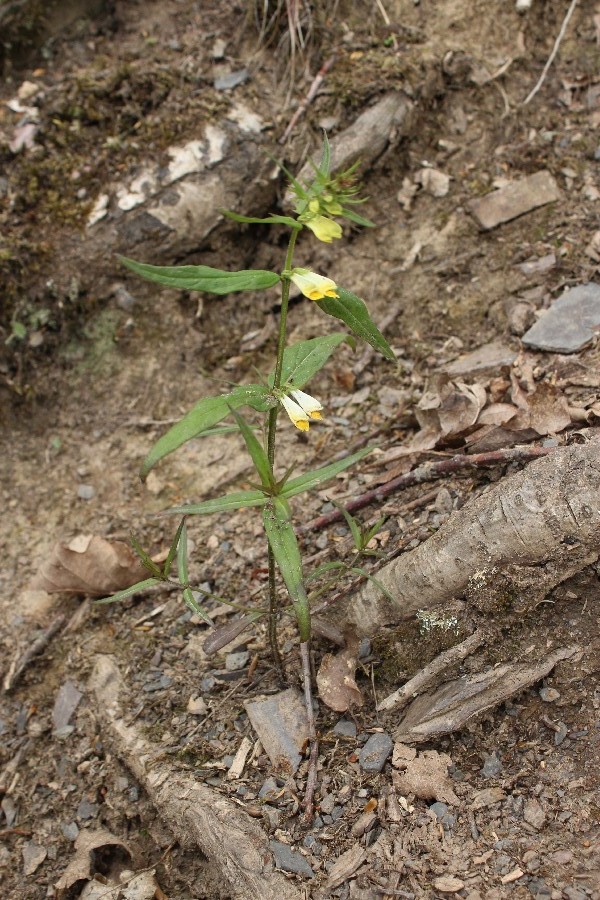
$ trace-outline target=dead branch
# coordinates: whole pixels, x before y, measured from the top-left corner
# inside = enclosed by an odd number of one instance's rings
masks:
[[[464,659],[485,642],[483,631],[477,630],[465,640],[440,654],[406,683],[383,700],[378,703],[377,711],[388,711],[395,709],[402,708],[424,690],[432,685],[438,676],[449,669],[452,665]]]
[[[18,653],[13,660],[4,679],[3,688],[5,692],[8,692],[14,687],[24,670],[35,657],[44,650],[66,621],[66,617],[62,615],[54,619],[50,624],[30,646],[22,653]]]
[[[477,589],[476,574],[486,590],[506,591],[505,573],[509,569],[523,573],[531,603],[540,602],[552,588],[596,560],[600,554],[600,442],[596,439],[586,444],[557,449],[545,459],[539,459],[522,471],[504,479],[454,513],[434,535],[415,549],[386,564],[377,574],[377,579],[395,600],[394,605],[369,581],[353,597],[343,598],[333,611],[334,620],[356,625],[361,633],[371,633],[379,626],[411,618],[420,609],[429,609],[455,598],[464,597],[473,578],[472,591]]]
[[[571,0],[571,3],[564,18],[558,35],[550,55],[535,86],[524,100],[522,105],[527,105],[534,97],[542,85],[558,51],[567,29],[569,22],[579,0]]]
[[[335,53],[325,61],[315,77],[304,100],[300,103],[278,143],[284,144],[289,137],[295,126],[317,94],[320,87],[327,73],[334,63],[336,59]]]
[[[516,461],[526,461],[540,458],[551,452],[555,448],[541,447],[518,447],[470,455],[460,454],[448,459],[443,459],[437,462],[428,462],[369,491],[349,502],[345,507],[348,512],[353,513],[373,503],[380,503],[394,492],[443,477],[467,469],[487,468]],[[302,531],[319,530],[343,518],[340,510],[336,509],[306,523],[303,527]]]

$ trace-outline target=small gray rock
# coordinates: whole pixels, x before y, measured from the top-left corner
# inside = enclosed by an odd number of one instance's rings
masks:
[[[304,700],[295,688],[290,688],[277,694],[244,702],[245,707],[250,721],[273,765],[277,769],[284,769],[290,773],[294,773],[301,762],[301,751],[308,738],[308,725]]]
[[[172,678],[164,674],[153,680],[147,682],[142,686],[142,690],[146,692],[156,692],[168,688],[172,683]]]
[[[96,493],[95,489],[92,485],[86,484],[82,484],[78,486],[77,492],[77,496],[81,499],[87,501],[93,499]]]
[[[244,668],[248,664],[250,656],[249,651],[240,651],[238,652],[233,652],[228,654],[225,659],[225,667],[228,672],[238,671]]]
[[[544,702],[550,703],[554,702],[560,698],[560,692],[554,688],[550,687],[545,687],[539,690],[539,694],[541,698]]]
[[[374,733],[369,738],[367,742],[362,749],[359,756],[359,764],[364,771],[374,773],[382,771],[386,761],[392,752],[393,746],[392,738],[386,733]]]
[[[590,282],[565,291],[522,337],[523,343],[536,349],[561,353],[570,353],[578,351],[592,341],[600,324],[600,285]]]
[[[523,815],[525,821],[534,828],[539,829],[543,826],[546,820],[546,815],[539,801],[535,799],[525,801]]]
[[[276,780],[272,777],[268,777],[264,782],[262,786],[259,791],[258,796],[259,799],[265,799],[268,795],[277,793],[279,789]]]
[[[294,851],[288,846],[277,841],[271,840],[269,845],[274,857],[277,867],[288,872],[310,878],[314,878],[314,872],[302,855]]]
[[[59,730],[68,725],[72,716],[81,700],[83,695],[71,681],[66,681],[60,688],[57,694],[52,714],[53,725],[55,730]]]
[[[437,818],[437,819],[441,820],[444,816],[448,814],[449,808],[445,803],[441,802],[434,802],[429,808],[430,812],[433,812]]]
[[[29,841],[22,847],[22,853],[24,865],[24,875],[32,875],[46,858],[48,854],[46,848],[37,844],[33,841]]]
[[[563,742],[567,736],[568,732],[568,728],[565,723],[559,721],[558,725],[558,729],[554,735],[554,742],[555,746],[560,746]]]
[[[487,756],[482,767],[481,771],[484,777],[489,778],[496,776],[502,771],[503,765],[496,751]]]
[[[99,810],[98,804],[89,801],[84,798],[79,804],[76,815],[78,819],[85,821],[96,817]]]
[[[74,842],[78,836],[80,829],[74,821],[69,823],[63,823],[61,826],[61,830],[64,837],[69,841]]]
[[[320,808],[320,812],[325,815],[330,815],[335,805],[335,798],[333,794],[326,794],[320,802],[319,806]]]
[[[511,220],[560,198],[560,193],[557,183],[549,171],[542,170],[514,181],[481,197],[468,202],[467,207],[478,223],[485,230],[492,229],[503,223]]]
[[[249,76],[248,70],[244,68],[216,78],[214,81],[214,88],[219,91],[224,91],[233,89],[248,80]]]
[[[333,730],[334,734],[345,737],[356,738],[357,732],[357,728],[354,722],[348,720],[342,719],[335,726]]]

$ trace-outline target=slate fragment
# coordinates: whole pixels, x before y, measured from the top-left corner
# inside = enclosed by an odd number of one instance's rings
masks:
[[[57,695],[52,714],[52,718],[54,729],[58,730],[68,725],[72,716],[83,696],[72,681],[67,681],[61,685]]]
[[[390,736],[385,733],[374,733],[370,737],[362,749],[359,756],[359,763],[364,772],[381,772],[387,759],[391,754],[393,746],[393,742]]]
[[[480,198],[476,198],[468,203],[467,207],[482,229],[489,230],[542,206],[559,199],[560,193],[557,183],[548,170],[542,170],[533,174],[514,181]]]
[[[560,353],[572,353],[578,351],[591,342],[600,329],[600,285],[591,282],[566,290],[522,337],[523,343],[536,349]]]
[[[270,849],[273,853],[277,867],[288,872],[310,878],[314,878],[314,872],[308,863],[301,854],[292,850],[288,845],[273,840],[269,842]]]
[[[275,695],[246,701],[244,705],[251,723],[275,769],[288,772],[292,774],[297,770],[301,760],[301,751],[308,740],[309,734],[305,706],[301,695],[292,687]]]

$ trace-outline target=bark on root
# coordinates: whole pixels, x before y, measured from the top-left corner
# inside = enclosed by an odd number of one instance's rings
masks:
[[[425,543],[385,565],[375,577],[395,599],[393,605],[371,581],[356,594],[336,606],[330,614],[335,620],[353,623],[363,634],[373,633],[378,627],[411,618],[417,611],[429,609],[455,598],[467,597],[472,604],[489,607],[494,598],[509,594],[516,605],[524,598],[529,605],[539,603],[553,587],[598,559],[600,551],[600,442],[596,437],[589,443],[559,449],[550,456],[532,463],[524,470],[501,481],[457,512]]]
[[[227,799],[194,779],[190,774],[175,771],[163,760],[156,760],[157,748],[145,739],[135,727],[126,724],[119,706],[119,696],[122,686],[120,671],[110,656],[98,656],[90,681],[90,689],[95,694],[99,713],[110,733],[114,749],[147,792],[162,818],[182,844],[195,843],[206,856],[220,868],[229,893],[240,900],[300,900],[300,892],[279,872],[273,870],[267,835],[246,813]]]

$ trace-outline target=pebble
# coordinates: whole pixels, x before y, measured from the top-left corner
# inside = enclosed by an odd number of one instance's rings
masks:
[[[77,489],[77,496],[83,500],[88,501],[94,498],[96,492],[94,486],[87,484],[80,484]]]
[[[569,900],[588,900],[588,895],[584,891],[574,887],[567,887],[563,889],[563,895]]]
[[[222,76],[218,77],[214,80],[214,88],[219,91],[224,91],[233,89],[248,80],[250,74],[246,68],[237,70]]]
[[[277,694],[244,702],[245,708],[252,726],[260,740],[275,769],[283,767],[294,774],[301,762],[301,752],[308,738],[308,725],[304,700],[296,689],[290,688]]]
[[[558,729],[554,734],[554,742],[555,746],[560,746],[563,742],[567,736],[568,732],[568,728],[565,723],[559,722],[557,727]]]
[[[309,834],[304,837],[303,842],[303,846],[311,851],[315,855],[320,855],[323,851],[323,846],[317,839],[314,835]]]
[[[146,682],[142,687],[143,692],[156,692],[168,688],[172,683],[172,678],[169,676],[164,674],[159,677],[151,681]]]
[[[52,714],[52,719],[55,731],[68,725],[71,718],[83,696],[72,681],[66,681],[60,688],[57,694]]]
[[[530,799],[525,802],[524,806],[523,817],[525,821],[534,828],[539,829],[544,825],[546,819],[546,815],[540,803],[535,799]]]
[[[460,879],[451,875],[445,875],[435,879],[434,884],[434,888],[442,893],[456,893],[465,887],[465,883]]]
[[[448,806],[444,803],[439,801],[432,804],[429,808],[430,812],[434,813],[437,819],[441,820],[444,816],[448,814],[449,810]]]
[[[560,692],[554,688],[550,687],[545,687],[539,690],[539,694],[541,698],[544,702],[550,703],[554,702],[560,698]]]
[[[250,658],[250,651],[239,651],[230,653],[226,656],[225,665],[226,670],[230,672],[242,670],[248,663]]]
[[[264,782],[262,786],[259,791],[258,796],[259,799],[265,799],[268,795],[277,793],[279,789],[276,781],[274,777],[270,776]]]
[[[277,866],[284,871],[310,878],[314,878],[314,872],[308,863],[302,855],[294,851],[288,845],[273,840],[269,842],[269,846],[272,852]]]
[[[581,349],[593,340],[597,329],[600,324],[600,285],[590,282],[566,290],[523,336],[522,340],[526,345],[542,350],[561,353],[572,353]]]
[[[333,733],[337,735],[352,738],[356,738],[357,732],[357,728],[354,722],[348,720],[342,719],[336,725],[333,730]]]
[[[78,806],[76,815],[79,820],[88,820],[97,816],[99,809],[98,804],[89,801],[85,799],[83,799]]]
[[[571,862],[573,858],[573,852],[569,850],[559,850],[552,853],[550,857],[553,861],[560,865],[565,865]]]
[[[74,842],[78,836],[80,830],[78,826],[74,821],[69,823],[63,823],[61,826],[61,830],[64,837],[68,840]]]
[[[201,716],[206,715],[208,710],[205,702],[202,697],[190,697],[188,701],[187,708],[187,712],[192,715],[196,715]]]
[[[381,772],[387,759],[391,755],[393,747],[393,742],[391,737],[386,733],[374,733],[369,738],[359,754],[359,763],[363,771],[374,773]]]
[[[483,764],[481,771],[484,777],[489,778],[496,776],[502,771],[502,763],[496,751],[487,756]]]
[[[319,805],[322,814],[331,814],[332,811],[335,805],[335,798],[333,794],[326,794],[321,801]]]
[[[217,682],[214,676],[210,674],[208,674],[201,679],[200,684],[200,688],[203,693],[208,693],[212,691],[217,683]]]
[[[549,900],[552,896],[552,892],[543,879],[531,878],[527,886],[530,893],[535,900]]]

